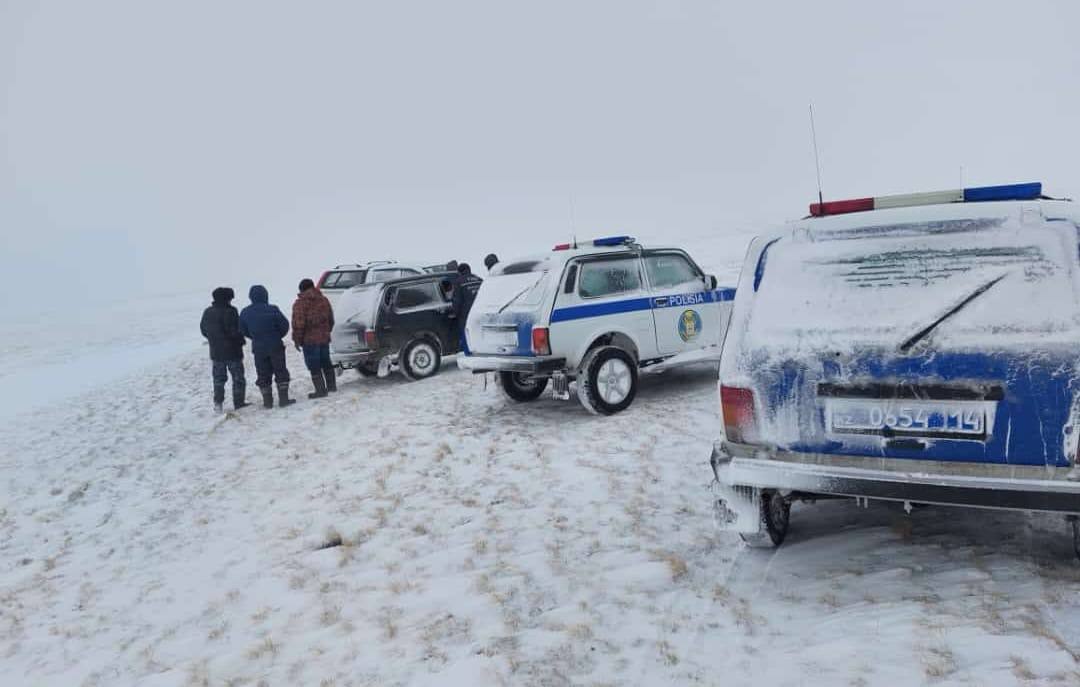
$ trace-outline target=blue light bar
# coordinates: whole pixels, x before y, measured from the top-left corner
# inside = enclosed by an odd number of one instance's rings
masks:
[[[963,190],[964,202],[1002,201],[1009,200],[1034,200],[1042,197],[1042,184],[1038,182],[967,188]]]
[[[592,240],[592,245],[597,247],[614,246],[619,246],[624,245],[633,241],[633,238],[629,236],[613,236],[611,237],[606,237]]]

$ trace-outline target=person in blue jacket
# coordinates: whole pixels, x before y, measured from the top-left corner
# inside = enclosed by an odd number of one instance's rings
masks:
[[[272,381],[276,382],[279,398],[279,407],[285,407],[296,402],[288,397],[290,375],[286,366],[285,349],[282,339],[289,332],[289,322],[276,305],[269,304],[267,289],[261,285],[253,285],[249,291],[250,305],[244,308],[240,315],[240,332],[252,342],[252,350],[257,376],[256,385],[261,391],[265,408],[273,408]]]

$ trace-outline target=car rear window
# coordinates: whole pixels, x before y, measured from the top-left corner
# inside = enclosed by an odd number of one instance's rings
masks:
[[[323,288],[346,289],[365,282],[365,270],[334,270],[326,273],[319,284],[319,288]]]
[[[813,345],[815,341],[832,345],[867,343],[899,346],[944,316],[931,335],[939,343],[981,346],[1031,343],[1033,336],[1070,338],[1080,330],[1080,301],[1075,287],[1077,264],[1077,227],[1070,222],[1019,222],[1006,218],[940,221],[858,229],[799,237],[785,237],[769,247],[746,329],[749,345]]]

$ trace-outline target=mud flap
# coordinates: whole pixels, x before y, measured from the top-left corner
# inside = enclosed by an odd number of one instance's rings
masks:
[[[715,478],[710,487],[713,499],[714,522],[719,530],[748,535],[759,534],[764,530],[761,515],[761,490],[755,487],[731,485],[725,479],[730,460],[718,441],[714,446],[710,459]]]
[[[553,398],[557,400],[570,400],[570,395],[569,386],[570,382],[569,378],[564,372],[557,372],[552,375],[552,388]]]
[[[391,360],[389,356],[387,356],[380,359],[377,371],[377,376],[380,378],[384,378],[391,374]]]

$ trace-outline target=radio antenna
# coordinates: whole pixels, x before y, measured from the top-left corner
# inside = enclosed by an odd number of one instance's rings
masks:
[[[812,103],[809,104],[809,114],[815,159],[819,204],[823,204],[823,198],[821,177],[820,162],[813,111]]]
[[[572,248],[577,249],[575,222],[574,211],[574,201],[573,194],[570,194],[568,199],[569,203],[569,213],[570,227],[572,235]]]

